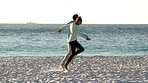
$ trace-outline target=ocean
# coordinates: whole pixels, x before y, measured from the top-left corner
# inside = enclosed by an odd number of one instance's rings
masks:
[[[62,25],[60,24],[0,24],[0,55],[1,57],[14,56],[65,56],[68,50],[67,45],[67,32],[66,30],[60,33],[57,32],[57,29]],[[80,31],[81,32],[89,36],[92,40],[88,41],[80,37],[78,37],[78,41],[84,46],[85,50],[84,52],[79,55],[82,56],[94,56],[92,55],[99,56],[133,56],[131,55],[137,56],[141,56],[148,55],[148,25],[146,24],[82,24],[79,29]]]

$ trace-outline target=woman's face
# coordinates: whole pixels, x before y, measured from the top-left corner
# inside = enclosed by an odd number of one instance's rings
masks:
[[[78,20],[76,23],[77,25],[81,25],[82,23],[82,21]]]

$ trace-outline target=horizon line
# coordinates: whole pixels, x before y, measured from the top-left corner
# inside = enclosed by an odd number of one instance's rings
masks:
[[[113,24],[113,25],[117,24],[121,25],[119,24],[142,24],[146,25],[148,23],[84,23],[84,25],[87,24],[98,25],[107,24],[105,25],[109,24]],[[65,23],[38,23],[28,22],[26,23],[0,23],[1,24],[26,24],[30,25],[28,24],[32,25],[35,24],[33,25],[38,24],[67,24]],[[83,25],[83,24],[82,23],[82,25]]]

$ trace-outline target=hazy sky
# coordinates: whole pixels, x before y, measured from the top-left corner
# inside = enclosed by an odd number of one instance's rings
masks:
[[[66,23],[71,20],[72,20],[72,15],[76,13],[80,15],[82,17],[84,25],[85,24],[148,24],[148,0],[0,0],[0,23],[25,23],[29,22],[42,23]]]

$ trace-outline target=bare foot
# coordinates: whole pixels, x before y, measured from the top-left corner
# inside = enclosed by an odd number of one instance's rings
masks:
[[[66,69],[62,72],[67,73],[69,71]]]
[[[67,66],[63,64],[60,64],[62,69],[61,71],[64,71],[65,73],[68,72]]]
[[[65,69],[65,68],[64,64],[60,64],[60,66],[62,69],[60,70],[64,71]]]

